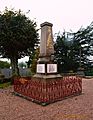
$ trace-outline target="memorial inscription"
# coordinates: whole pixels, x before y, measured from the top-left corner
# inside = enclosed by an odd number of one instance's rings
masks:
[[[47,73],[56,73],[57,71],[57,64],[47,64]]]
[[[37,73],[45,73],[45,64],[37,64]]]
[[[53,41],[51,30],[52,32],[50,25],[48,28],[48,33],[47,46],[47,54],[54,54],[54,50]]]

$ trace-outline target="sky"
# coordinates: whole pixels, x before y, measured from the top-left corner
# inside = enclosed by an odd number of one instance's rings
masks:
[[[68,32],[71,30],[74,32],[78,31],[81,26],[86,27],[93,21],[93,0],[0,0],[0,11],[2,11],[6,8],[4,7],[8,7],[9,9],[14,8],[14,10],[18,10],[21,9],[26,15],[28,17],[32,20],[36,21],[37,23],[37,27],[40,28],[40,24],[46,21],[52,23],[53,25],[53,34],[60,32],[63,32],[64,30]],[[26,12],[31,11],[28,13]]]

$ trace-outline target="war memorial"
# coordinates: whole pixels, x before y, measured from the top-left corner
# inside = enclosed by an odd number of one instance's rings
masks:
[[[39,104],[44,105],[51,103],[61,100],[65,99],[65,98],[77,95],[80,95],[82,92],[82,78],[78,75],[75,74],[69,75],[70,74],[63,76],[58,73],[58,70],[57,63],[54,62],[54,48],[53,39],[52,26],[54,25],[48,22],[45,22],[40,25],[41,27],[41,34],[40,47],[40,51],[39,58],[37,62],[36,74],[33,76],[29,78],[19,77],[15,78],[14,83],[14,93],[17,95],[21,96],[37,103],[41,103]]]

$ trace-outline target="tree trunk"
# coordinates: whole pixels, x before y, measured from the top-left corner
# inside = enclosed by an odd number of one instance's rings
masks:
[[[19,76],[18,61],[18,60],[16,56],[15,56],[11,58],[11,62],[12,70],[12,76]]]

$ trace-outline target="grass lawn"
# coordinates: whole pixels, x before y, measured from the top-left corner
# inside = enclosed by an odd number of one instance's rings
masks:
[[[0,83],[0,88],[5,88],[11,85],[11,82],[6,82],[8,83]]]

